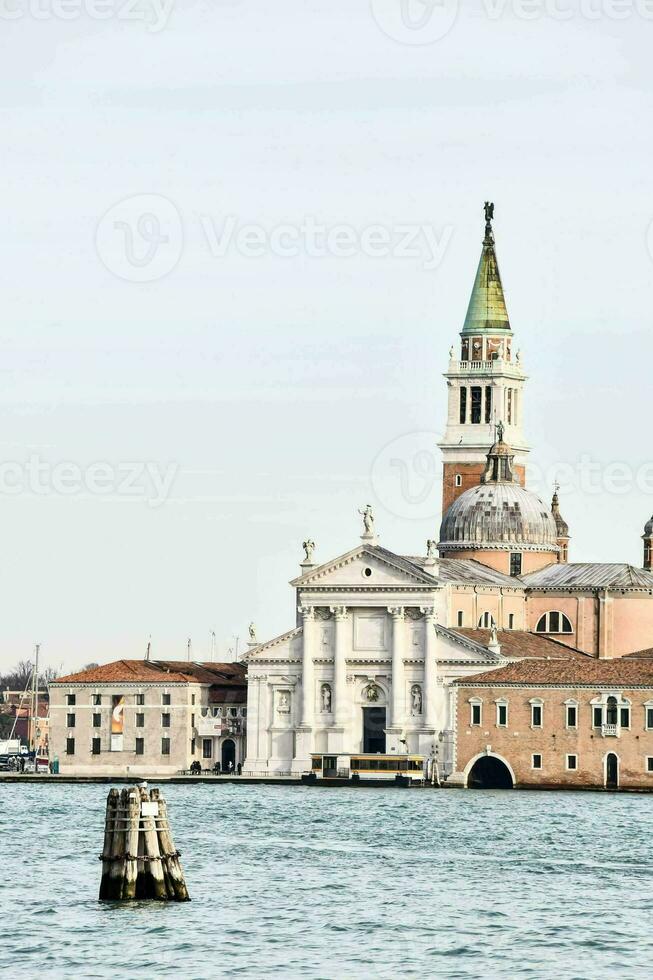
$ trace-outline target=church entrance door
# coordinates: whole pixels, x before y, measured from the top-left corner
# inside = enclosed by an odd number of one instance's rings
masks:
[[[617,756],[613,753],[608,753],[606,761],[606,788],[618,788],[618,761]]]
[[[221,768],[223,773],[233,771],[235,766],[235,742],[231,739],[227,739],[222,743],[221,760]]]
[[[386,753],[386,738],[384,730],[386,726],[386,709],[382,707],[363,708],[363,753]]]

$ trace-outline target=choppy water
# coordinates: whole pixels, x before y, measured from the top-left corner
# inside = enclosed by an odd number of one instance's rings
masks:
[[[219,785],[164,787],[193,902],[185,905],[110,905],[97,903],[106,785],[0,785],[0,970],[5,977],[157,978],[174,976],[190,980],[225,977],[250,978],[461,977],[553,978],[650,977],[653,971],[652,797],[602,794],[324,789]]]

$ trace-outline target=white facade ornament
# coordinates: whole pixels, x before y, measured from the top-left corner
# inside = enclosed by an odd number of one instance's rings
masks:
[[[288,714],[290,711],[290,692],[282,690],[278,692],[278,698],[277,709],[278,713],[283,714]]]
[[[253,644],[257,644],[256,628],[254,623],[250,622],[248,629],[250,641]]]
[[[364,691],[364,696],[367,701],[371,702],[375,702],[379,700],[380,692],[378,687],[374,684],[369,684]]]
[[[321,709],[323,713],[330,713],[332,705],[332,694],[330,685],[325,683],[321,688]]]
[[[358,513],[363,517],[364,532],[361,539],[368,541],[376,541],[376,535],[374,523],[374,516],[371,504],[367,504],[363,510],[359,509]]]
[[[422,714],[422,692],[421,688],[418,684],[414,684],[411,689],[411,713],[414,717]]]
[[[313,554],[316,547],[315,542],[310,538],[303,542],[302,546],[304,550],[305,554],[305,558],[302,564],[305,565],[313,565]]]

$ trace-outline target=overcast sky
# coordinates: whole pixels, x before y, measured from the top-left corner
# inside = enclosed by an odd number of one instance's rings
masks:
[[[641,0],[559,0],[434,2],[386,0],[216,0],[157,5],[152,0],[1,0],[0,45],[2,148],[0,496],[2,614],[0,665],[7,668],[41,641],[46,664],[70,666],[144,654],[149,633],[158,657],[184,657],[190,635],[195,659],[208,658],[210,632],[215,629],[219,658],[244,645],[250,618],[264,639],[293,626],[296,612],[288,580],[298,573],[304,538],[314,538],[322,562],[358,544],[360,506],[372,502],[383,545],[404,553],[421,554],[440,521],[439,462],[434,444],[443,431],[447,353],[462,325],[480,251],[483,200],[495,200],[497,248],[513,327],[530,379],[524,403],[536,488],[548,500],[556,468],[563,466],[562,510],[572,529],[571,559],[641,562],[641,528],[653,511],[650,423],[652,237],[651,148],[653,5]],[[629,464],[619,483],[612,463]]]

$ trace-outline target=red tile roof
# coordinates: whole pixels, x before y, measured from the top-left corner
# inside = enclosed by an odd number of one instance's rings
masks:
[[[609,660],[598,660],[593,658],[573,659],[524,660],[465,678],[458,678],[455,682],[459,687],[491,686],[499,684],[546,686],[560,686],[603,685],[628,688],[636,686],[653,687],[653,660],[620,658]]]
[[[653,659],[653,648],[647,648],[647,649],[636,651],[625,655],[625,659]]]
[[[245,665],[232,663],[226,664],[205,664],[182,661],[151,661],[123,659],[57,678],[52,684],[123,683],[195,683],[224,686],[245,686]]]
[[[587,659],[590,655],[546,636],[525,631],[498,630],[497,634],[501,655],[508,657],[521,658],[550,658]],[[491,638],[491,631],[487,629],[456,628],[451,628],[450,632],[457,633],[487,648]]]

